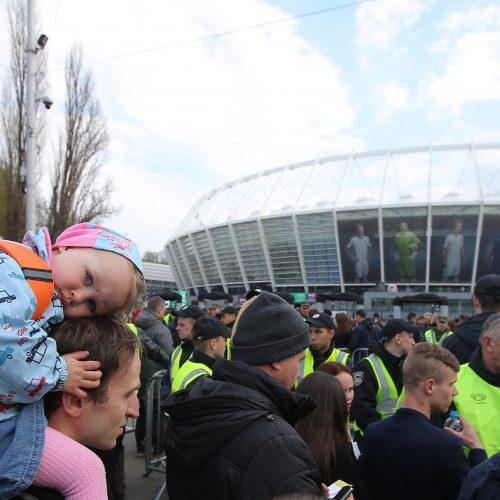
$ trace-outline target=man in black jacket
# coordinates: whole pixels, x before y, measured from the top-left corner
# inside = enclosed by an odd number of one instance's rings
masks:
[[[435,427],[430,421],[431,413],[442,413],[448,408],[457,392],[455,385],[459,364],[457,359],[448,351],[432,343],[419,343],[409,354],[403,365],[403,381],[406,395],[401,406],[392,417],[369,426],[364,437],[364,446],[360,461],[361,474],[373,500],[455,500],[463,480],[471,468],[486,459],[486,453],[473,427],[461,417],[463,432]],[[462,444],[471,449],[467,460]]]
[[[169,415],[166,437],[167,467],[167,487],[170,500],[185,499],[265,499],[292,493],[320,494],[322,490],[319,471],[307,447],[293,427],[298,420],[314,409],[315,403],[310,397],[289,391],[298,376],[299,363],[309,343],[308,327],[299,314],[282,299],[268,292],[262,292],[242,306],[234,330],[231,349],[231,361],[220,360],[215,363],[212,377],[204,377],[189,391],[180,391],[174,394],[166,408]]]
[[[452,352],[457,358],[461,364],[468,363],[473,353],[480,345],[479,340],[479,336],[484,323],[490,316],[496,312],[500,312],[500,275],[490,274],[480,278],[475,285],[473,297],[473,303],[475,314],[456,328],[453,334],[447,337],[443,342],[442,346]]]

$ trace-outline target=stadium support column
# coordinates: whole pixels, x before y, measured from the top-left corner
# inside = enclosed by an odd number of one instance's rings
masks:
[[[384,200],[384,196],[385,188],[389,166],[392,156],[392,151],[390,148],[387,152],[386,163],[384,171],[383,177],[378,203],[379,204],[378,211],[378,220],[379,242],[380,263],[381,277],[381,282],[385,287],[386,282],[385,275],[385,261],[383,239],[383,222],[382,205]]]
[[[205,228],[206,235],[212,252],[213,258],[217,268],[222,286],[225,293],[228,293],[228,288],[226,282],[218,256],[215,247],[209,228]]]
[[[246,290],[250,289],[246,272],[244,268],[243,261],[239,247],[236,237],[233,225],[229,222],[228,227],[230,236],[234,249],[237,260],[245,289]]]
[[[425,291],[428,292],[429,290],[430,272],[431,248],[432,224],[432,146],[429,142],[428,159],[429,163],[427,185],[427,213],[426,244],[426,254],[425,277]]]
[[[211,292],[211,288],[209,285],[207,277],[205,273],[201,259],[196,245],[193,237],[191,233],[188,235],[195,258],[196,261],[200,271],[200,273],[204,282],[204,285],[207,291]]]
[[[333,222],[337,251],[339,270],[340,284],[342,292],[345,292],[345,287],[343,274],[342,261],[342,255],[341,257],[342,250],[339,244],[339,237],[338,224],[337,213],[335,209],[332,212]]]
[[[477,184],[478,196],[480,200],[479,211],[478,224],[476,234],[476,238],[474,256],[472,271],[471,282],[471,286],[470,290],[473,294],[474,283],[475,284],[477,276],[477,268],[479,256],[480,247],[480,243],[482,235],[483,224],[484,216],[484,195],[482,190],[477,160],[475,143],[471,143],[471,148],[473,155],[473,162],[474,168]]]
[[[309,291],[307,276],[302,246],[298,224],[296,214],[292,214],[292,222],[297,249],[303,285],[306,293],[310,292]]]
[[[186,271],[191,282],[191,286],[194,290],[197,296],[198,294],[198,288],[193,278],[192,274],[190,270],[189,262],[183,248],[180,238],[179,237],[176,241],[179,253],[182,258],[183,259]]]
[[[185,289],[186,287],[182,278],[181,279],[181,274],[179,266],[176,257],[173,252],[169,245],[166,245],[165,248],[167,255],[167,259],[173,273],[176,284],[179,289]]]
[[[262,220],[259,217],[257,220],[257,224],[265,259],[268,270],[269,278],[273,291],[276,291],[276,284],[270,256],[269,250],[265,236]]]

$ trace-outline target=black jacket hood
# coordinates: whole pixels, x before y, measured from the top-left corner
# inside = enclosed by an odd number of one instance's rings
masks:
[[[194,470],[212,457],[236,435],[240,433],[258,419],[273,419],[273,414],[279,414],[292,426],[316,407],[314,400],[308,396],[292,392],[281,386],[263,371],[241,362],[220,360],[215,363],[212,377],[204,377],[189,391],[178,391],[168,401],[165,408],[169,416],[166,435],[169,458],[188,470]]]

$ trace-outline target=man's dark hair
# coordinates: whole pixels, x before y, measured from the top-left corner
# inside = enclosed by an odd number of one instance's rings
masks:
[[[494,312],[500,312],[500,300],[495,296],[483,294],[476,296],[479,303],[483,312],[487,311]]]
[[[365,310],[361,309],[359,309],[355,311],[355,315],[360,317],[362,318],[366,318],[366,314]]]
[[[87,390],[88,397],[96,402],[105,400],[110,379],[117,372],[128,370],[134,359],[134,355],[140,349],[138,340],[126,323],[115,317],[103,316],[92,318],[82,318],[65,320],[54,328],[50,335],[57,341],[58,354],[62,355],[79,351],[88,351],[89,355],[86,360],[95,360],[101,363],[100,370],[102,374],[99,387]],[[50,392],[44,397],[45,411],[47,417],[60,406],[61,398],[61,392]]]
[[[414,312],[409,312],[407,316],[407,320],[410,321],[412,319],[416,318],[416,313]]]

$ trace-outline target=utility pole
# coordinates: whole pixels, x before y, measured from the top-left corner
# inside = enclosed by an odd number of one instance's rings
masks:
[[[40,99],[35,97],[36,90],[35,69],[35,58],[39,50],[44,49],[48,39],[47,35],[41,34],[36,43],[34,41],[34,21],[35,17],[33,0],[27,0],[27,26],[26,89],[26,126],[25,149],[25,190],[23,189],[26,195],[26,231],[36,231],[36,181],[35,148],[36,115],[35,102],[40,103],[41,99],[46,107],[49,110],[53,102],[49,97],[45,96]]]
[[[26,231],[36,231],[36,200],[35,181],[36,177],[35,158],[35,88],[34,69],[35,57],[38,51],[35,46],[33,33],[34,29],[34,23],[33,0],[28,0],[27,5],[27,60],[26,103],[26,135],[25,154],[26,176]]]

